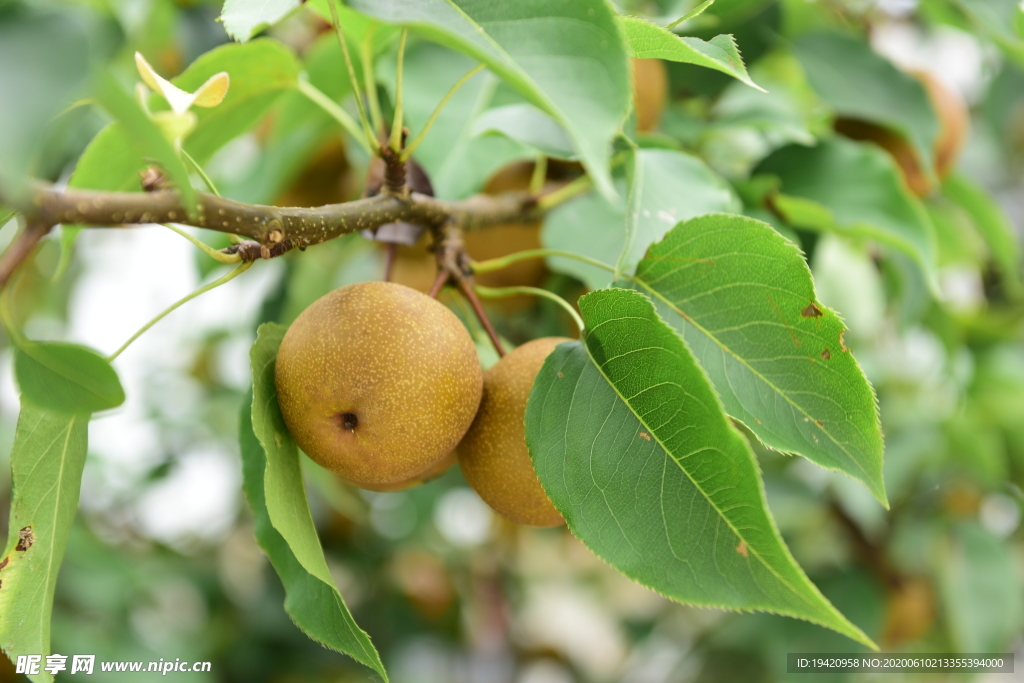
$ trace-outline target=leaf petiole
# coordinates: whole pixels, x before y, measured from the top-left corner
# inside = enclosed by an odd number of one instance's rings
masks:
[[[485,65],[481,63],[468,72],[453,85],[440,101],[431,114],[421,131],[417,134],[400,155],[400,161],[406,161],[420,144],[442,110],[450,99],[470,78],[483,69]]]
[[[573,252],[550,249],[532,249],[518,252],[502,257],[471,263],[474,274],[485,273],[503,269],[520,260],[548,257],[559,257],[568,258],[600,268],[612,273],[616,272],[615,268],[608,264]]]
[[[372,37],[376,24],[373,24],[367,32],[360,49],[360,55],[363,72],[363,84],[366,90],[366,94],[369,107],[370,119],[374,132],[379,131],[383,128],[383,118],[376,86],[376,81],[373,68],[374,57],[372,47]]]
[[[532,295],[551,300],[562,308],[571,316],[579,331],[581,336],[585,328],[582,318],[566,300],[554,293],[544,289],[526,286],[518,286],[499,288],[491,288],[480,285],[476,285],[474,289],[479,296],[486,298],[504,298],[523,294]]]
[[[148,322],[129,338],[125,343],[105,360],[112,362],[132,343],[155,324],[182,305],[204,293],[226,283],[251,267],[255,261],[249,261],[242,263],[222,277],[198,289],[174,303]]]
[[[183,158],[200,177],[203,182],[211,193],[219,197],[222,196],[210,178],[194,158],[183,148],[181,148],[180,152]]]
[[[240,256],[237,254],[226,254],[208,245],[189,233],[173,224],[168,223],[164,223],[163,226],[175,232],[188,240],[209,256],[222,263],[234,263],[240,261]]]
[[[394,115],[390,133],[389,145],[392,151],[396,153],[401,152],[403,117],[403,76],[404,56],[408,32],[407,28],[401,31],[398,50],[396,78],[396,91]]]
[[[347,74],[352,85],[357,107],[365,138],[363,142],[365,147],[370,150],[379,150],[376,136],[367,116],[367,112],[359,92],[359,85],[352,62],[345,36],[340,23],[337,9],[335,5],[336,0],[328,0],[333,25],[341,47],[345,63]]]
[[[705,0],[705,1],[665,27],[666,29],[671,30],[678,25],[696,17],[703,13],[703,12],[715,2],[715,0]]]
[[[367,142],[364,131],[360,130],[359,124],[337,103],[305,79],[299,79],[297,86],[297,90],[334,119],[364,150],[369,156],[373,156],[374,151]]]

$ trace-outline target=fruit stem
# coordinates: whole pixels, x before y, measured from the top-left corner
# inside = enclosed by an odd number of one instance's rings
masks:
[[[159,321],[182,305],[204,293],[217,287],[229,281],[246,270],[253,265],[254,261],[247,261],[240,264],[224,276],[198,289],[171,305],[148,322],[129,338],[125,343],[106,359],[109,363],[113,361],[134,341]]]
[[[444,285],[449,281],[450,276],[447,271],[443,270],[439,271],[437,276],[429,291],[428,297],[436,299]]]
[[[475,293],[486,298],[503,298],[523,294],[527,294],[549,299],[564,309],[572,318],[578,329],[581,336],[585,328],[583,320],[573,307],[563,298],[552,292],[540,288],[525,286],[518,286],[499,288],[493,288],[475,285]]]
[[[438,116],[452,96],[473,76],[484,68],[484,64],[481,63],[468,72],[454,84],[444,96],[435,108],[421,130],[413,139],[401,153],[400,158],[403,161],[407,160],[421,143]]]
[[[341,47],[345,63],[347,74],[352,85],[360,120],[363,130],[363,146],[372,151],[379,151],[376,136],[369,121],[359,88],[359,83],[356,76],[347,44],[340,22],[335,4],[336,0],[327,0],[331,12],[332,22]],[[308,97],[309,93],[305,93]]]
[[[387,243],[385,247],[385,252],[384,275],[383,280],[386,282],[391,282],[393,275],[394,264],[395,264],[397,253],[397,244],[393,243]]]
[[[240,261],[241,257],[237,253],[231,254],[225,253],[219,250],[216,250],[182,229],[170,223],[162,223],[163,226],[177,233],[191,242],[207,255],[222,263],[232,263]]]
[[[532,249],[518,252],[502,257],[482,261],[472,262],[471,267],[475,274],[485,273],[503,269],[520,260],[548,257],[560,257],[572,259],[614,273],[615,268],[598,260],[568,251],[548,249]]]
[[[504,357],[506,353],[500,339],[475,290],[480,286],[474,287],[471,276],[466,278],[458,278],[457,283],[460,290],[471,305],[475,314],[487,333],[499,357]]]
[[[395,106],[389,144],[391,150],[397,154],[401,153],[403,116],[403,76],[404,56],[408,32],[408,29],[402,29],[399,43],[397,60]]]

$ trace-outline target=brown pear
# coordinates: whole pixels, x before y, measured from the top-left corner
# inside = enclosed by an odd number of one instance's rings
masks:
[[[294,321],[284,337],[276,360],[275,377],[279,402],[285,422],[296,442],[314,461],[353,485],[371,487],[409,482],[437,466],[454,449],[473,420],[482,392],[482,373],[473,342],[458,318],[440,303],[419,292],[395,283],[363,282],[339,288],[314,302]]]
[[[649,132],[657,128],[666,100],[668,92],[668,74],[664,62],[659,59],[646,59],[635,58],[631,59],[634,88],[633,98],[636,115],[638,132]]]
[[[526,405],[535,378],[547,357],[559,343],[571,340],[564,338],[542,338],[524,344],[504,357],[484,374],[484,393],[477,416],[457,450],[460,467],[469,485],[499,514],[516,523],[542,527],[558,526],[565,521],[546,495],[535,472],[526,443],[524,421]]]

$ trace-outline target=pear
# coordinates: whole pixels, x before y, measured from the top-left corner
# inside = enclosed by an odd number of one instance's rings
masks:
[[[543,527],[555,526],[565,523],[563,518],[547,497],[535,472],[526,443],[524,420],[527,401],[535,378],[547,357],[559,343],[571,340],[564,338],[542,338],[524,344],[505,356],[485,373],[483,397],[476,418],[456,450],[465,481],[497,512],[515,523]]]
[[[295,320],[284,337],[276,360],[275,381],[283,419],[296,442],[309,457],[347,482],[369,488],[394,485],[413,480],[436,467],[452,452],[473,420],[482,394],[482,372],[473,342],[459,319],[446,307],[422,293],[396,283],[361,282],[337,289],[314,302]]]

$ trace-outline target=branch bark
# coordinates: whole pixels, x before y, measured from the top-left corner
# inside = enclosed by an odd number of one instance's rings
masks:
[[[102,192],[83,190],[58,190],[39,184],[23,202],[4,200],[24,214],[30,224],[51,227],[58,224],[111,227],[138,224],[173,222],[242,236],[270,247],[288,242],[291,247],[303,248],[356,231],[375,228],[388,223],[403,221],[435,229],[447,221],[454,220],[465,229],[476,229],[496,224],[537,220],[542,212],[528,192],[513,192],[496,195],[479,195],[460,201],[447,201],[412,192],[406,197],[388,194],[314,208],[293,208],[248,204],[207,194],[200,194],[198,212],[190,218],[176,191],[164,190],[148,193]]]

